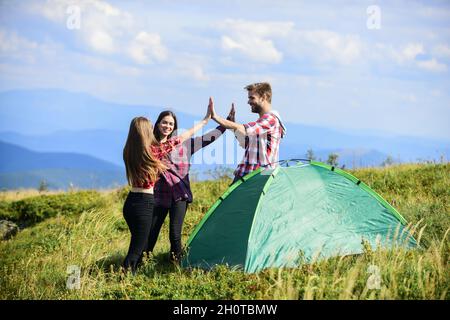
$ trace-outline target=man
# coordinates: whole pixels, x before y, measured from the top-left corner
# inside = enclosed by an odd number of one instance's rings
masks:
[[[234,173],[235,177],[233,183],[249,173],[261,167],[269,168],[273,168],[277,165],[279,154],[278,152],[281,139],[284,137],[286,130],[280,119],[279,115],[273,110],[271,105],[272,91],[269,83],[255,83],[244,87],[248,92],[248,103],[251,107],[251,112],[259,114],[259,120],[245,124],[241,124],[224,119],[215,113],[214,106],[212,99],[210,97],[210,107],[213,120],[225,128],[233,130],[240,143],[245,149],[244,157]]]

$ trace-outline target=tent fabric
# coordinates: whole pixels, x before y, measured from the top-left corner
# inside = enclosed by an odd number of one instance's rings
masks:
[[[209,267],[209,265],[222,264],[237,265],[242,264],[245,260],[247,252],[247,245],[256,206],[259,200],[261,187],[267,180],[269,176],[263,175],[256,175],[252,178],[245,182],[245,188],[239,188],[239,191],[235,190],[222,200],[217,208],[203,224],[201,231],[197,233],[192,244],[195,244],[195,250],[190,250],[190,261],[199,261],[198,267]]]
[[[187,245],[189,250],[181,265],[209,269],[218,264],[226,264],[233,267],[243,268],[247,272],[257,272],[269,267],[297,267],[303,258],[308,262],[316,256],[321,258],[362,253],[363,249],[362,240],[366,241],[374,248],[380,245],[386,247],[397,245],[416,246],[415,240],[406,231],[404,218],[380,196],[363,183],[345,171],[317,162],[312,161],[289,167],[278,167],[273,170],[257,170],[229,188],[211,208],[189,239]]]

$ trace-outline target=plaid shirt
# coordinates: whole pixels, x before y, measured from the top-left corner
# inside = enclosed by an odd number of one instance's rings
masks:
[[[218,137],[224,133],[225,128],[219,126],[214,130],[212,130],[204,135],[187,140],[175,148],[170,154],[166,154],[162,159],[163,163],[169,167],[169,170],[165,171],[155,185],[154,194],[155,202],[155,206],[170,208],[174,202],[183,200],[189,203],[193,201],[189,178],[190,160],[194,153],[215,141]]]
[[[176,137],[166,141],[166,142],[158,145],[154,145],[150,146],[150,151],[156,158],[161,160],[163,158],[173,150],[176,146],[180,145],[181,141],[180,138]],[[133,185],[133,187],[143,188],[146,189],[150,189],[155,186],[155,181],[150,180],[149,176],[146,182],[145,180],[145,183],[141,185]]]
[[[242,177],[262,166],[269,168],[274,168],[277,164],[279,156],[279,144],[284,135],[285,129],[277,115],[272,112],[266,113],[255,122],[251,122],[244,125],[246,131],[245,142],[245,151],[243,159],[234,172],[235,177]]]

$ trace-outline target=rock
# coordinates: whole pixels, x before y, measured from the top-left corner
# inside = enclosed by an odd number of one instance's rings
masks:
[[[10,221],[6,220],[0,220],[0,240],[5,240],[9,239],[15,235],[16,235],[19,229],[17,225],[14,223]]]

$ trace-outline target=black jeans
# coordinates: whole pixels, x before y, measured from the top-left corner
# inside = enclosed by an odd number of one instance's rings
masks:
[[[239,176],[236,176],[238,175],[234,176],[234,178],[232,182],[229,186],[233,185],[233,184],[238,181],[243,177]]]
[[[133,275],[142,259],[143,253],[147,249],[149,235],[152,222],[154,203],[154,198],[153,194],[141,193],[136,193],[130,192],[128,195],[123,208],[123,214],[131,233],[131,239],[128,253],[124,261],[123,265],[125,269],[131,268]]]
[[[178,201],[174,202],[170,208],[159,207],[155,207],[151,230],[150,232],[147,251],[153,251],[155,245],[161,229],[168,212],[169,212],[170,221],[169,228],[169,235],[171,247],[170,251],[171,257],[177,260],[181,259],[182,253],[182,246],[181,239],[182,227],[187,209],[188,205],[186,201]]]

